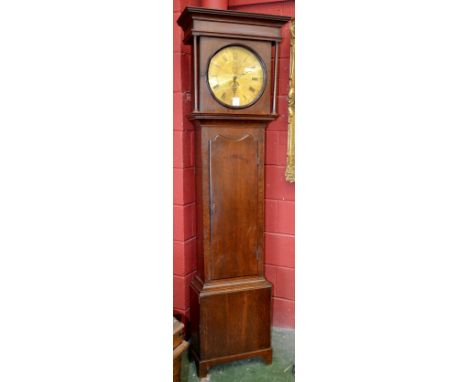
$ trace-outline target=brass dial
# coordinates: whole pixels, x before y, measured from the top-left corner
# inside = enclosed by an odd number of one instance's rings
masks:
[[[211,91],[214,96],[220,103],[230,107],[237,108],[247,107],[255,102],[263,92],[265,75],[263,66],[259,58],[250,50],[241,46],[229,46],[222,49],[215,54],[210,61],[208,71],[208,81]]]

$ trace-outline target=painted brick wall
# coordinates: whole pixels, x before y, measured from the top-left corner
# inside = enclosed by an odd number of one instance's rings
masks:
[[[196,222],[194,164],[194,131],[192,125],[186,116],[190,113],[192,105],[191,90],[192,73],[191,68],[191,48],[182,43],[183,32],[176,22],[182,11],[187,6],[200,6],[199,0],[173,0],[173,132],[174,136],[173,145],[173,240],[173,299],[174,313],[179,315],[186,324],[190,314],[189,299],[189,285],[196,269]]]
[[[294,285],[294,235],[295,231],[294,220],[294,204],[295,186],[284,181],[286,159],[287,137],[287,97],[289,82],[289,24],[282,29],[283,40],[281,44],[279,66],[279,90],[278,109],[281,116],[268,126],[266,134],[265,229],[265,267],[267,279],[273,283],[273,326],[294,327],[294,308],[295,304]],[[188,287],[195,270],[195,205],[193,127],[184,115],[190,112],[191,104],[191,61],[190,48],[182,45],[182,32],[175,22],[186,5],[200,6],[200,0],[174,0],[174,310],[184,316],[185,320],[189,317]],[[294,16],[294,1],[274,0],[229,0],[229,8],[241,11]]]

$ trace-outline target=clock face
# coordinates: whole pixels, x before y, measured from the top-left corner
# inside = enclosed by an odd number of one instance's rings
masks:
[[[229,46],[222,49],[215,54],[210,61],[208,69],[208,82],[210,90],[217,101],[226,106],[233,108],[240,108],[249,106],[258,100],[263,92],[265,85],[265,72],[264,67],[258,56],[250,50],[241,46]]]

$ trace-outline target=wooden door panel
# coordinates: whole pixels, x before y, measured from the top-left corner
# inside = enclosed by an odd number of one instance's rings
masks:
[[[200,302],[200,312],[202,321],[206,323],[205,327],[211,329],[201,336],[203,340],[199,344],[202,357],[211,358],[245,353],[251,351],[268,348],[272,345],[270,341],[271,303],[271,288],[261,288],[224,294],[215,294],[203,297]]]
[[[258,212],[258,164],[259,158],[258,141],[253,135],[243,132],[235,134],[218,134],[209,142],[210,194],[211,236],[210,240],[212,259],[212,279],[218,279],[242,276],[256,275],[258,271]]]

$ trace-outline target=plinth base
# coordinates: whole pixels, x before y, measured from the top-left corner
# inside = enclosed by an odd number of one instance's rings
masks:
[[[271,337],[271,284],[262,277],[205,284],[196,276],[192,281],[191,288],[192,346],[191,352],[196,363],[199,377],[205,377],[212,366],[246,358],[261,357],[265,363],[270,364],[272,360]]]
[[[193,356],[196,365],[198,378],[202,378],[206,377],[210,368],[217,365],[231,362],[243,359],[258,357],[263,359],[264,364],[272,364],[272,348],[267,349],[259,350],[246,353],[229,356],[221,357],[208,360],[200,361],[196,352],[192,351],[191,355]]]

